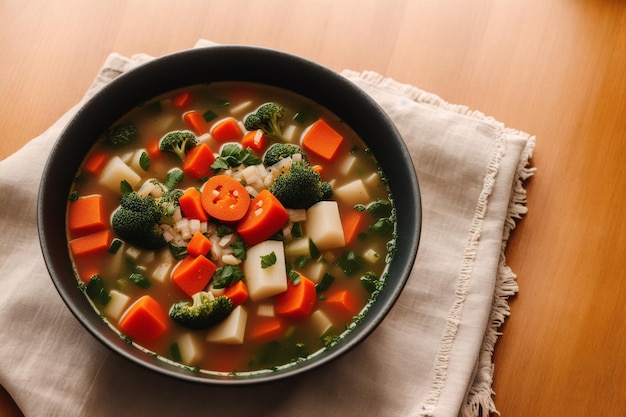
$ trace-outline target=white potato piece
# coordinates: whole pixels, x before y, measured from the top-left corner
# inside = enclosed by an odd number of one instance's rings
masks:
[[[111,298],[107,304],[104,308],[104,313],[113,319],[118,320],[121,316],[124,311],[130,300],[130,297],[116,290],[111,290],[109,293]]]
[[[303,256],[311,257],[310,256],[309,237],[303,237],[297,239],[291,240],[285,247],[285,254],[290,257]]]
[[[285,253],[283,243],[279,241],[275,241],[267,240],[249,248],[248,247],[246,259],[243,263],[243,269],[250,299],[256,301],[270,297],[283,292],[287,289],[287,277],[285,265]],[[276,256],[276,262],[271,266],[264,268],[262,266],[261,257],[271,254],[273,252]]]
[[[357,179],[342,185],[334,189],[334,195],[337,199],[350,205],[362,204],[366,204],[371,201],[370,196],[365,185],[361,179]]]
[[[345,239],[337,202],[335,201],[321,201],[311,206],[307,211],[307,219],[305,225],[306,232],[319,250],[322,251],[345,246]]]
[[[203,356],[203,344],[197,335],[190,333],[185,333],[177,339],[177,343],[182,363],[188,365],[193,365],[199,362]]]
[[[118,192],[120,191],[120,183],[125,180],[135,189],[139,184],[142,178],[118,156],[113,156],[105,166],[97,181],[102,185],[105,186],[113,191]]]
[[[247,319],[247,312],[241,305],[236,307],[226,319],[213,327],[207,332],[206,341],[209,342],[227,344],[242,344],[244,339],[245,330]]]
[[[323,336],[332,326],[332,322],[323,311],[317,310],[312,313],[308,319],[312,326],[316,331],[318,335]]]

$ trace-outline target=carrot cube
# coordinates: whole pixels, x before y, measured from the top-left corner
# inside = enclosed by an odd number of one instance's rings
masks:
[[[265,342],[278,339],[286,332],[286,326],[283,320],[275,317],[267,317],[259,320],[252,325],[247,336],[251,339]]]
[[[344,216],[342,222],[342,226],[344,234],[345,244],[350,245],[357,239],[359,234],[365,230],[367,223],[364,213],[356,211],[351,211],[346,215]]]
[[[179,263],[172,273],[172,280],[177,286],[181,290],[190,297],[194,294],[205,289],[213,275],[217,267],[214,263],[204,256],[193,256],[189,255]]]
[[[161,150],[160,149],[160,144],[158,139],[152,139],[154,140],[150,140],[146,146],[146,152],[151,159],[151,160],[155,160],[159,158],[162,154]]]
[[[294,319],[301,319],[306,317],[311,313],[316,302],[316,291],[315,284],[309,279],[301,275],[301,281],[295,286],[289,279],[287,290],[275,296],[275,303],[276,313]]]
[[[209,125],[201,113],[195,110],[191,110],[183,114],[183,121],[195,134],[199,136],[209,132],[210,127]]]
[[[334,160],[343,142],[343,136],[336,131],[322,119],[318,119],[307,131],[302,140],[302,145],[305,151],[308,151],[328,161]]]
[[[326,298],[326,303],[332,310],[341,315],[345,317],[350,317],[358,314],[360,305],[357,298],[354,294],[347,290],[341,290],[333,293],[329,293]]]
[[[90,195],[78,199],[69,203],[68,215],[67,219],[68,223],[68,228],[72,236],[82,236],[94,233],[103,230],[107,228],[104,209],[104,198],[100,195]]]
[[[169,320],[167,314],[156,300],[146,294],[132,304],[122,317],[119,324],[120,330],[134,341],[141,343],[152,342],[158,339],[167,331]]]
[[[198,231],[194,234],[189,242],[187,247],[187,251],[190,255],[195,256],[206,256],[211,249],[212,243],[205,235]]]
[[[188,92],[183,92],[178,94],[172,98],[172,103],[174,107],[181,109],[188,107],[191,103],[192,97],[190,93]]]
[[[249,148],[257,152],[262,150],[266,146],[267,140],[263,131],[259,129],[258,130],[254,130],[247,133],[243,138],[241,144],[244,149]]]
[[[74,239],[69,242],[69,247],[74,258],[79,258],[108,251],[111,240],[111,234],[109,230],[104,230]]]
[[[190,149],[187,153],[183,162],[182,168],[184,173],[196,179],[200,179],[208,177],[212,172],[211,166],[216,159],[214,153],[207,144],[202,143]]]
[[[248,290],[243,280],[240,280],[235,283],[225,288],[224,295],[230,299],[236,307],[237,306],[243,304],[248,298]]]
[[[83,171],[92,174],[96,174],[100,172],[104,166],[107,156],[104,152],[98,152],[93,153],[88,157],[83,165]]]
[[[234,118],[230,117],[220,121],[215,124],[211,130],[211,134],[214,139],[220,142],[227,142],[237,140],[241,138],[242,132],[237,122]]]
[[[181,211],[184,217],[191,219],[197,219],[201,221],[208,221],[209,217],[202,204],[202,194],[195,188],[188,188],[179,198],[179,202]]]

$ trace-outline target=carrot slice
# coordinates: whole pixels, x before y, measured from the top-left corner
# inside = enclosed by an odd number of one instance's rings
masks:
[[[258,130],[254,130],[247,133],[243,138],[241,144],[244,149],[249,148],[257,152],[262,150],[267,144],[267,140],[263,131],[259,129]]]
[[[196,179],[200,179],[208,177],[212,172],[211,165],[216,159],[214,153],[207,144],[202,143],[190,149],[187,153],[183,162],[182,168],[184,173]]]
[[[237,140],[241,138],[242,132],[239,126],[237,121],[233,118],[229,117],[218,122],[213,126],[210,133],[213,138],[220,142],[225,142]]]
[[[94,233],[103,230],[107,228],[104,206],[104,198],[100,195],[90,195],[78,199],[69,203],[67,222],[70,233],[73,237],[82,236]]]
[[[328,293],[325,301],[330,308],[337,313],[347,318],[358,314],[360,309],[359,303],[357,297],[349,291],[344,289],[336,292]]]
[[[188,92],[183,92],[178,94],[172,98],[172,104],[177,108],[182,109],[188,107],[191,103],[192,95]]]
[[[212,242],[204,235],[199,231],[194,234],[189,242],[187,247],[187,251],[189,255],[196,256],[206,256],[212,248]]]
[[[296,286],[289,279],[287,290],[275,296],[275,303],[276,313],[294,319],[301,319],[307,317],[312,311],[316,301],[316,293],[315,284],[309,279],[300,275],[301,280]]]
[[[237,306],[244,303],[248,298],[248,290],[243,280],[240,280],[235,283],[225,288],[224,293],[226,297],[230,298],[234,305]]]
[[[97,174],[101,171],[104,166],[107,157],[106,153],[99,151],[94,152],[88,157],[83,165],[83,171],[92,174]]]
[[[111,240],[111,232],[108,230],[103,230],[98,232],[80,237],[72,240],[69,243],[70,250],[75,259],[84,257],[99,253],[103,253],[108,250]]]
[[[268,317],[257,320],[250,328],[248,334],[249,339],[266,342],[278,339],[285,333],[287,325],[284,321],[277,317]]]
[[[180,261],[172,273],[172,280],[177,286],[181,290],[190,297],[194,294],[205,289],[214,273],[217,267],[214,263],[204,256],[192,256],[190,255]]]
[[[209,216],[203,207],[202,200],[202,194],[195,188],[188,188],[179,198],[179,203],[181,211],[184,217],[191,219],[197,219],[203,222],[209,220]]]
[[[250,196],[248,192],[238,180],[228,175],[216,175],[208,179],[203,188],[202,195],[202,205],[207,213],[212,217],[225,222],[233,222],[242,219],[248,210],[250,203]]]
[[[167,330],[169,326],[168,316],[158,302],[148,295],[144,295],[129,307],[122,317],[119,324],[120,330],[134,341],[141,343],[152,342],[161,337]]]
[[[333,161],[337,155],[339,149],[343,142],[343,136],[336,131],[322,119],[318,119],[307,131],[302,140],[303,149],[312,153],[328,161]]]
[[[195,134],[199,136],[209,132],[210,126],[204,118],[202,114],[196,110],[192,110],[183,114],[183,121]]]
[[[367,222],[367,219],[363,212],[351,211],[342,217],[342,226],[344,234],[345,244],[350,245],[355,242],[359,234],[365,230]]]
[[[289,219],[289,214],[280,202],[269,190],[265,189],[258,193],[252,201],[246,214],[237,226],[236,231],[242,238],[247,245],[252,246],[268,239],[282,228]]]

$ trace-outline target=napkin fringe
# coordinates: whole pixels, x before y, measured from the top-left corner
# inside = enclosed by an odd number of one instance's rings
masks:
[[[422,404],[420,416],[430,416],[434,414],[441,392],[445,383],[452,345],[460,323],[462,310],[467,294],[470,277],[487,208],[487,200],[493,189],[500,162],[506,150],[506,139],[510,137],[520,137],[527,141],[518,165],[503,231],[501,250],[491,311],[488,324],[480,350],[475,376],[459,412],[460,417],[488,416],[494,413],[499,414],[495,406],[494,399],[495,394],[492,388],[494,366],[492,360],[494,348],[500,334],[499,329],[510,314],[508,299],[518,292],[516,276],[506,264],[505,249],[511,233],[517,223],[527,211],[524,182],[534,174],[535,168],[529,166],[535,143],[535,137],[506,127],[495,119],[463,105],[448,103],[440,97],[407,84],[403,84],[372,71],[359,72],[348,70],[342,72],[343,76],[358,78],[393,91],[416,102],[429,104],[442,109],[485,121],[501,128],[501,133],[496,142],[496,147],[489,163],[469,235],[453,305],[449,313],[447,325],[436,360],[431,390]]]

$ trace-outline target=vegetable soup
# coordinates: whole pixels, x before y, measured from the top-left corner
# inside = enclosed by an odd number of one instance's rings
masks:
[[[359,322],[384,285],[388,264],[394,252],[395,212],[385,177],[373,156],[357,135],[331,112],[308,99],[275,87],[245,82],[217,82],[189,87],[162,95],[133,109],[100,137],[83,162],[68,197],[67,222],[69,248],[79,285],[103,319],[123,338],[156,357],[201,372],[233,374],[274,370],[300,361],[334,345]]]

